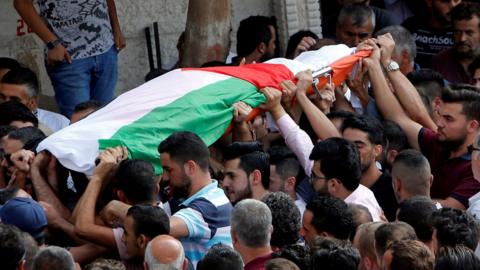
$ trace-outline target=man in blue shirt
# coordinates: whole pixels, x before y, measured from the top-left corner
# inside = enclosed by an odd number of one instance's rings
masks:
[[[159,144],[158,148],[163,170],[163,181],[169,181],[172,191],[172,196],[176,199],[185,199],[180,205],[179,210],[173,214],[170,220],[170,234],[180,240],[185,250],[186,256],[195,266],[213,244],[221,243],[232,246],[232,242],[230,234],[230,218],[232,207],[223,190],[218,187],[217,181],[211,179],[209,171],[209,151],[206,145],[196,134],[189,132],[178,132],[171,135]]]

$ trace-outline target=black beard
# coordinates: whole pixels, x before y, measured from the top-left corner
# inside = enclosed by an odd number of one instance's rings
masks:
[[[242,200],[252,198],[253,196],[250,184],[248,184],[246,188],[239,193],[238,195],[240,195],[236,200],[235,202],[231,202],[232,204],[233,205],[234,205]]]
[[[266,54],[263,54],[259,61],[261,63],[265,62],[275,57],[273,56],[275,55],[273,55],[269,53],[264,53]]]
[[[191,185],[191,180],[185,175],[183,176],[182,177],[182,185],[177,187],[173,186],[171,186],[172,192],[171,190],[171,194],[173,198],[178,200],[180,199],[184,199],[188,198]]]
[[[451,152],[458,150],[463,144],[464,142],[464,140],[447,140],[443,141],[439,141],[439,143]]]

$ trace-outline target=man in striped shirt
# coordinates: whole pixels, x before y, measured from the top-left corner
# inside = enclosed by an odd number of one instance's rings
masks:
[[[186,199],[179,205],[179,210],[170,217],[170,234],[180,240],[184,248],[186,257],[195,265],[203,257],[210,247],[217,243],[221,243],[232,246],[232,242],[230,234],[230,218],[232,207],[223,190],[218,187],[217,181],[211,179],[209,171],[209,151],[206,145],[196,134],[189,132],[176,132],[161,142],[158,148],[163,170],[163,181],[169,181],[172,191],[172,196],[176,199]]]

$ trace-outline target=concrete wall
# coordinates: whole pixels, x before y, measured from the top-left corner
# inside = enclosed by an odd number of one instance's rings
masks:
[[[119,55],[119,75],[117,93],[121,93],[136,87],[144,82],[144,76],[149,72],[146,44],[143,29],[158,20],[159,24],[162,63],[164,68],[169,68],[175,64],[178,56],[176,45],[178,37],[185,28],[188,5],[188,0],[116,0],[117,11],[124,34],[126,38],[127,46]],[[0,52],[0,56],[9,56],[17,59],[34,70],[39,74],[42,92],[46,95],[53,96],[53,91],[43,64],[43,43],[33,33],[29,33],[28,28],[22,21],[12,5],[13,0],[0,0]],[[315,27],[316,21],[309,20],[308,12],[318,10],[318,0],[232,0],[232,14],[231,51],[235,51],[236,37],[236,30],[241,20],[251,15],[264,15],[269,16],[276,15],[279,21],[279,36],[281,43],[286,43],[291,30]]]

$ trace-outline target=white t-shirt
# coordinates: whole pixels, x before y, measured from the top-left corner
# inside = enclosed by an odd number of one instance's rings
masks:
[[[64,116],[60,114],[48,111],[41,109],[37,109],[37,110],[36,114],[39,121],[41,123],[47,127],[54,132],[55,132],[69,125],[70,123],[69,119],[68,119]]]
[[[348,196],[344,201],[347,203],[351,203],[361,205],[366,207],[369,211],[372,216],[374,222],[379,221],[382,214],[382,210],[377,201],[372,191],[368,188],[360,184],[357,189]]]

